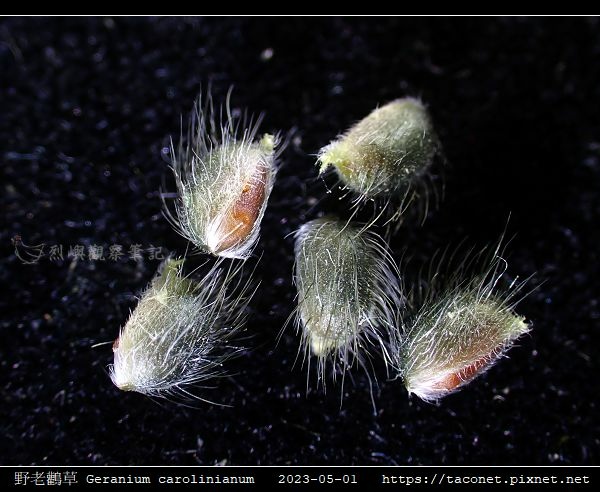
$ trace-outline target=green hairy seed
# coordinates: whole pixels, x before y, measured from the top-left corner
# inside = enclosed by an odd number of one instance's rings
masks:
[[[180,233],[202,251],[221,257],[244,258],[249,256],[258,238],[260,226],[275,179],[278,138],[268,133],[257,139],[261,116],[254,122],[250,116],[235,117],[230,113],[228,96],[226,107],[219,112],[221,121],[217,123],[210,95],[205,106],[198,100],[190,124],[190,129],[186,145],[182,140],[177,151],[172,149],[173,169],[178,193],[174,214],[166,208],[166,216]]]
[[[410,198],[418,181],[427,173],[439,148],[439,143],[435,133],[427,110],[419,100],[412,98],[405,98],[396,100],[376,109],[319,152],[320,174],[330,167],[334,167],[342,183],[359,196],[358,201],[383,197],[398,199],[401,203]]]
[[[296,234],[295,257],[295,279],[298,291],[297,323],[302,332],[302,340],[306,355],[312,352],[319,360],[319,380],[323,377],[327,358],[331,357],[345,368],[351,366],[355,360],[360,362],[361,350],[367,350],[364,346],[374,344],[383,349],[382,331],[388,331],[393,324],[394,313],[401,300],[395,266],[380,238],[375,233],[364,230],[357,226],[326,217],[304,224]]]
[[[125,391],[134,391],[153,396],[191,396],[186,387],[220,373],[221,363],[235,350],[227,345],[234,334],[240,330],[245,320],[244,311],[249,298],[247,285],[239,288],[239,280],[235,279],[240,268],[233,268],[223,271],[217,263],[204,278],[197,282],[184,276],[182,272],[183,260],[168,258],[161,266],[158,273],[141,296],[137,305],[113,346],[114,362],[110,369],[111,379],[116,386]]]
[[[399,367],[407,390],[425,400],[437,400],[459,389],[495,364],[520,336],[529,331],[529,327],[523,318],[514,312],[514,304],[510,300],[515,295],[508,290],[495,292],[499,275],[487,276],[482,280],[473,280],[433,295],[424,303],[416,315],[409,323],[399,351]],[[492,271],[497,269],[499,259],[493,264]]]

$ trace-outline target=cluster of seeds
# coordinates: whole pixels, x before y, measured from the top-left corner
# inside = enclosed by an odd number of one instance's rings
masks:
[[[426,400],[436,400],[458,389],[492,366],[528,328],[523,318],[514,313],[514,288],[504,291],[496,288],[499,278],[497,265],[503,261],[495,250],[492,260],[483,265],[481,274],[472,278],[465,272],[454,272],[444,288],[434,288],[430,278],[431,291],[412,309],[407,309],[406,297],[417,297],[403,292],[397,269],[385,244],[371,229],[380,217],[361,228],[352,222],[353,215],[349,220],[319,219],[303,225],[296,237],[296,282],[298,289],[297,323],[303,330],[302,338],[306,354],[310,348],[319,361],[319,380],[324,377],[325,358],[347,362],[347,354],[360,361],[362,352],[374,347],[403,381],[408,391]],[[426,107],[416,98],[397,99],[376,109],[319,152],[320,173],[333,166],[340,181],[341,190],[352,197],[353,208],[358,208],[370,201],[380,202],[387,215],[384,225],[400,221],[407,206],[423,197],[436,155],[440,154],[440,145]],[[335,365],[334,370],[346,371],[352,364]],[[365,248],[366,243],[377,244],[376,248]],[[395,233],[399,228],[389,226]]]
[[[232,115],[228,96],[225,106],[215,111],[210,91],[202,102],[202,95],[196,103],[190,121],[187,138],[182,138],[176,150],[172,144],[172,167],[177,188],[174,213],[165,201],[165,215],[179,233],[191,242],[197,250],[217,257],[216,261],[199,280],[183,275],[183,259],[168,258],[159,268],[159,272],[145,291],[114,344],[114,363],[110,369],[111,377],[116,386],[125,391],[135,391],[152,396],[194,396],[189,389],[195,384],[221,373],[223,362],[240,350],[230,343],[244,326],[246,307],[252,296],[249,280],[244,283],[241,264],[223,265],[227,258],[248,259],[258,239],[260,225],[275,178],[278,138],[266,133],[258,139],[258,129],[262,118],[253,119],[245,114],[237,118]]]
[[[499,289],[503,261],[496,249],[479,274],[471,276],[459,269],[442,288],[435,288],[429,278],[430,291],[415,303],[416,294],[407,294],[389,246],[375,230],[379,219],[395,233],[409,204],[423,200],[440,145],[426,107],[417,99],[404,97],[376,109],[319,152],[320,173],[333,167],[345,195],[351,196],[353,214],[347,221],[328,215],[305,223],[295,234],[295,282],[297,289],[296,325],[309,374],[312,360],[316,357],[317,383],[325,387],[328,366],[334,379],[357,365],[369,370],[373,357],[379,356],[393,376],[402,378],[407,390],[425,400],[436,400],[462,387],[496,363],[529,327],[522,317],[514,313],[516,288]],[[239,350],[230,344],[245,323],[245,309],[251,298],[250,283],[241,281],[241,266],[222,262],[248,259],[254,247],[277,172],[276,164],[281,148],[278,136],[257,134],[262,118],[232,117],[228,97],[225,106],[216,113],[210,94],[196,103],[186,138],[172,148],[172,167],[178,192],[173,210],[165,205],[165,217],[198,251],[220,257],[201,279],[183,275],[183,259],[168,258],[142,296],[114,344],[114,361],[110,376],[117,387],[153,396],[190,395],[188,387],[220,372],[224,360]],[[365,225],[353,221],[356,211],[367,202],[376,202],[384,212]]]

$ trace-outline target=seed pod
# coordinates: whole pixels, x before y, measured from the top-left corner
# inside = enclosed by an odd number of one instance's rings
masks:
[[[399,363],[403,380],[408,391],[415,394],[424,400],[437,400],[461,388],[495,364],[520,336],[529,331],[529,327],[523,318],[514,312],[515,303],[510,301],[521,286],[513,290],[493,292],[502,273],[498,275],[498,267],[504,261],[498,256],[483,279],[457,283],[455,287],[446,289],[425,301],[414,318],[409,324],[399,350]]]
[[[172,147],[173,168],[178,192],[174,215],[166,208],[165,214],[179,232],[199,249],[217,256],[236,258],[245,258],[249,256],[259,236],[260,225],[275,179],[278,138],[265,133],[259,141],[255,139],[262,117],[254,121],[246,115],[240,118],[233,117],[230,111],[228,95],[223,118],[223,108],[219,113],[224,121],[216,123],[212,100],[209,94],[207,103],[203,106],[200,100],[196,103],[186,144],[181,140],[177,153]]]
[[[118,388],[125,391],[134,391],[151,396],[192,396],[186,388],[190,385],[207,379],[219,373],[222,362],[236,351],[228,345],[231,339],[241,328],[245,320],[244,310],[249,299],[247,283],[244,287],[235,279],[240,269],[236,267],[223,271],[218,264],[212,267],[206,276],[198,282],[183,276],[182,271],[183,260],[168,258],[161,266],[158,273],[141,296],[138,304],[113,345],[114,363],[110,368],[111,379]]]
[[[318,359],[318,379],[323,381],[327,358],[331,357],[344,371],[356,361],[362,363],[361,356],[368,354],[368,345],[378,345],[387,361],[388,357],[382,337],[382,331],[388,331],[394,324],[394,314],[401,301],[400,289],[395,265],[379,237],[374,233],[329,217],[325,217],[304,224],[296,234],[295,255],[295,280],[298,291],[297,325],[302,331],[302,343],[306,357],[311,351]]]
[[[373,111],[336,140],[319,151],[320,174],[333,165],[342,184],[355,193],[357,206],[367,200],[384,198],[386,206],[393,200],[398,204],[392,218],[395,219],[417,194],[417,190],[428,172],[439,149],[439,142],[434,130],[427,110],[419,100],[412,98],[402,98],[391,102]]]

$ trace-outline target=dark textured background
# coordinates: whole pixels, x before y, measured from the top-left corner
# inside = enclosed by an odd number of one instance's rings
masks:
[[[110,19],[0,19],[1,294],[0,421],[0,463],[9,464],[597,464],[599,456],[598,400],[599,354],[598,322],[600,139],[600,27],[598,19],[343,19],[333,18],[257,19]],[[381,371],[374,416],[366,378],[358,372],[346,385],[343,408],[339,408],[339,387],[306,396],[304,371],[294,364],[298,341],[290,329],[276,347],[276,336],[294,305],[291,281],[293,239],[286,236],[319,210],[335,206],[335,199],[309,210],[325,189],[314,172],[314,152],[377,105],[403,95],[419,96],[429,105],[447,155],[446,200],[421,229],[410,219],[393,242],[396,252],[407,248],[413,259],[410,270],[429,260],[435,250],[468,237],[467,244],[483,245],[497,240],[510,213],[510,275],[535,275],[529,286],[538,287],[518,308],[534,327],[505,360],[467,388],[434,406],[408,397],[399,381],[387,382]],[[25,266],[16,258],[10,239],[19,233],[27,244],[139,244],[182,253],[186,245],[163,219],[158,191],[163,181],[170,184],[163,148],[179,131],[181,114],[187,114],[201,84],[211,80],[217,100],[234,84],[233,106],[267,112],[263,130],[295,130],[295,139],[282,156],[283,165],[263,223],[258,276],[262,281],[248,326],[251,350],[229,365],[235,375],[204,394],[232,407],[202,405],[193,410],[118,391],[108,379],[111,346],[90,347],[115,338],[135,300],[158,266],[158,261],[42,261]],[[270,60],[260,55],[268,49],[274,50]]]

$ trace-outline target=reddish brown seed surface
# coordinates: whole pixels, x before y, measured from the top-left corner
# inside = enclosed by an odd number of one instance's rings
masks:
[[[435,390],[448,391],[453,391],[463,384],[472,380],[481,372],[482,372],[493,362],[494,358],[491,353],[490,355],[486,355],[456,372],[449,374],[439,381],[434,384],[433,389]]]
[[[258,218],[265,198],[267,182],[267,168],[263,166],[258,166],[255,172],[249,180],[243,186],[239,197],[229,209],[225,212],[224,217],[218,230],[218,234],[220,238],[219,242],[214,252],[219,253],[239,245],[245,241],[251,233],[256,221]]]

